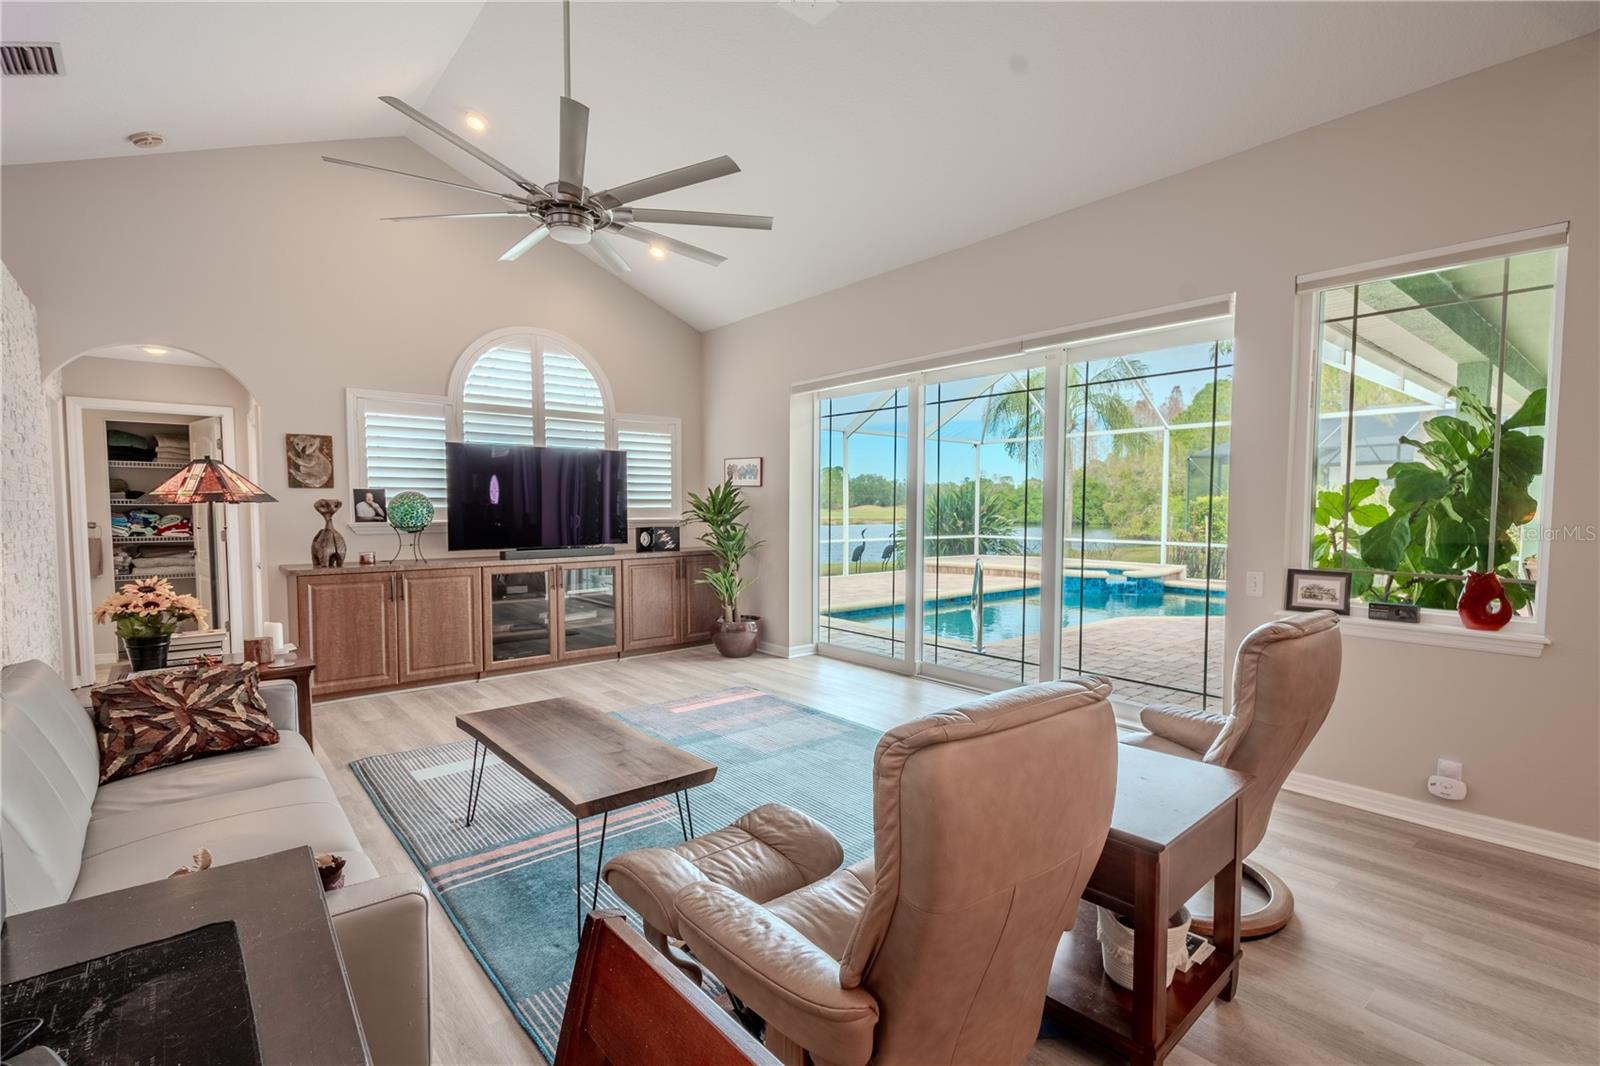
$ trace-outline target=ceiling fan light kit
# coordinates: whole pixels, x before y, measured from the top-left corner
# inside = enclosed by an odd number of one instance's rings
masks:
[[[725,261],[724,256],[639,226],[638,222],[771,230],[771,216],[630,207],[636,201],[737,173],[740,168],[729,156],[722,156],[596,192],[584,186],[589,108],[571,97],[570,54],[570,0],[563,0],[564,95],[560,99],[558,180],[540,186],[451,130],[396,97],[382,96],[380,100],[487,165],[516,186],[517,192],[504,192],[352,161],[323,156],[325,162],[382,172],[471,191],[502,200],[504,211],[389,217],[386,221],[499,218],[525,218],[535,227],[500,257],[503,262],[515,261],[547,236],[562,244],[581,248],[617,274],[630,269],[609,241],[614,234],[646,244],[651,256],[661,260],[670,252],[714,267]],[[468,112],[468,125],[481,132],[488,124],[477,112]]]

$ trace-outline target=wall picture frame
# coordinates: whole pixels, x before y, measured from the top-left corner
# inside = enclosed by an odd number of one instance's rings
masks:
[[[1312,569],[1290,569],[1287,574],[1285,604],[1288,610],[1303,611],[1332,610],[1341,615],[1350,615],[1351,571]]]
[[[287,469],[287,483],[289,488],[327,489],[335,486],[332,435],[287,433],[285,437],[285,453]]]
[[[762,457],[738,457],[724,459],[725,477],[736,487],[759,487],[763,484],[764,462]]]

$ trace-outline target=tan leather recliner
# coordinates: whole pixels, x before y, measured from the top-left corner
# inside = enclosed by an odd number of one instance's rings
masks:
[[[1239,647],[1235,664],[1231,715],[1164,705],[1146,706],[1139,719],[1149,732],[1122,738],[1125,743],[1222,766],[1251,775],[1253,779],[1241,798],[1241,853],[1247,856],[1262,842],[1280,788],[1326,719],[1340,681],[1342,649],[1337,614],[1322,610],[1297,618],[1267,622],[1249,633]],[[1292,915],[1293,898],[1285,882],[1255,862],[1244,864],[1247,895],[1240,935],[1248,939],[1279,931]],[[1210,901],[1199,897],[1189,905],[1198,932],[1210,935]]]
[[[784,1062],[855,1066],[867,1063],[1017,1063],[1035,1042],[1054,952],[1101,853],[1109,827],[1116,781],[1115,729],[1105,680],[1086,678],[1015,689],[903,724],[884,735],[876,750],[874,770],[875,857],[760,905],[728,883],[696,878],[675,896],[676,924],[695,956],[767,1023],[767,1045]]]

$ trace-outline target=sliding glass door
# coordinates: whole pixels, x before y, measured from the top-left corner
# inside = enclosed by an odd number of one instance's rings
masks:
[[[818,401],[817,552],[818,643],[898,660],[904,656],[906,639],[906,564],[905,521],[908,456],[908,389],[901,387],[827,396]]]
[[[1203,707],[1222,696],[1232,347],[1219,320],[1101,342],[1063,345],[819,396],[817,407],[817,635],[819,650],[894,660],[905,667],[992,688],[1084,673],[1113,677],[1118,697]]]
[[[923,545],[924,551],[923,662],[1019,684],[1038,678],[1039,668],[1040,608],[1040,533],[1043,511],[1045,372],[1042,366],[928,383],[924,399]]]
[[[1063,546],[1063,606],[1060,661],[1062,675],[1085,672],[1110,676],[1120,697],[1200,707],[1221,695],[1226,541],[1228,416],[1231,393],[1231,343],[1215,342],[1094,358],[1067,366]]]

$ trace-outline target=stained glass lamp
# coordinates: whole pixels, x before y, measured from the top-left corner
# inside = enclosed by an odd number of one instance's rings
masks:
[[[143,504],[246,503],[276,502],[275,498],[233,469],[207,456],[192,461],[165,482],[150,490],[135,502]]]
[[[182,505],[206,503],[208,531],[215,531],[214,507],[216,503],[233,504],[276,502],[275,498],[245,477],[226,465],[207,456],[192,461],[171,477],[136,500],[139,504],[173,504]],[[211,565],[211,576],[213,618],[220,591],[216,565]]]

